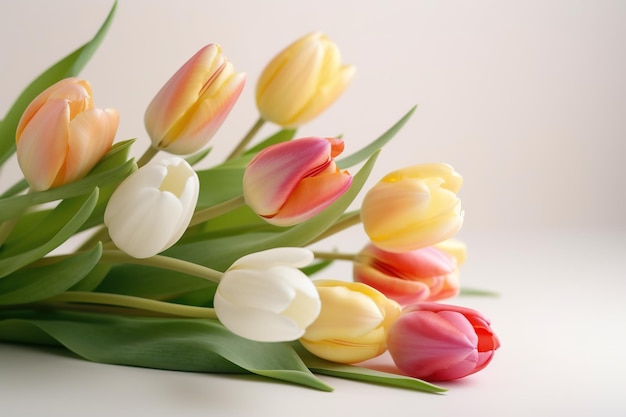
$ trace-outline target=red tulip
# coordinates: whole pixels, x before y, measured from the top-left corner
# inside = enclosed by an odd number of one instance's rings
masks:
[[[491,329],[489,320],[477,311],[468,308],[429,302],[425,302],[408,307],[390,329],[387,342],[389,351],[398,369],[407,375],[431,381],[441,381],[461,378],[481,370],[492,360],[495,351],[500,345],[499,339]]]

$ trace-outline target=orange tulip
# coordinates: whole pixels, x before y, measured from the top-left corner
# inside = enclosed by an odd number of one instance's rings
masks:
[[[374,245],[384,250],[392,252],[406,252],[434,245],[453,236],[461,227],[463,219],[460,200],[456,195],[462,184],[462,177],[450,166],[446,164],[431,163],[413,166],[395,171],[387,175],[370,189],[363,199],[361,210],[361,218],[365,231]]]
[[[52,85],[37,96],[25,110],[18,124],[16,132],[17,159],[24,176],[33,191],[41,191],[75,181],[85,176],[111,148],[119,122],[119,116],[116,110],[93,108],[91,85],[86,81],[74,78],[67,78]]]
[[[259,152],[246,168],[243,180],[243,191],[246,202],[252,209],[269,223],[280,226],[290,226],[306,220],[319,213],[342,195],[350,186],[352,178],[348,171],[339,171],[333,159],[343,151],[343,141],[339,139],[310,137],[285,142],[270,146]]]
[[[201,49],[180,68],[156,95],[147,108],[144,119],[145,125],[154,148],[178,155],[190,154],[202,148],[213,136],[227,117],[243,89],[245,82],[245,73],[235,73],[232,65],[223,54],[219,45],[209,44]]]

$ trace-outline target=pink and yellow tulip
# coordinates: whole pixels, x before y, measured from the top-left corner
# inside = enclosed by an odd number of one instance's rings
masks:
[[[314,281],[321,300],[321,311],[319,316],[308,328],[300,340],[301,344],[311,353],[321,358],[340,363],[355,363],[367,360],[375,357],[386,351],[387,332],[392,323],[400,316],[401,308],[395,301],[389,299],[378,291],[362,283],[348,282],[333,280]]]
[[[435,301],[451,297],[459,293],[458,269],[456,259],[451,255],[435,247],[427,247],[408,252],[398,253],[385,251],[369,243],[356,257],[353,270],[355,281],[364,283],[380,291],[388,297],[403,305],[413,304],[422,301]]]
[[[144,122],[154,148],[178,155],[190,154],[202,148],[213,136],[227,117],[238,98],[245,84],[245,73],[234,73],[233,66],[224,56],[219,45],[209,44],[201,49],[176,72],[151,101],[145,113]]]
[[[352,178],[348,172],[339,170],[333,159],[342,152],[344,145],[341,139],[309,137],[272,145],[259,152],[247,166],[243,179],[243,191],[246,202],[252,210],[265,219],[268,223],[279,226],[290,226],[306,220],[319,213],[342,195],[350,186]]]
[[[424,302],[406,308],[399,319],[390,327],[388,338],[388,349],[398,369],[406,375],[431,381],[443,381],[461,378],[479,371],[488,365],[501,343],[491,328],[489,320],[479,312],[472,309],[430,302]]]
[[[354,66],[342,65],[339,49],[326,35],[318,32],[309,34],[299,39],[284,49],[266,66],[259,79],[256,91],[256,102],[262,118],[285,127],[295,127],[310,121],[333,103],[347,87],[354,74]]]
[[[460,200],[456,195],[462,184],[462,178],[450,165],[439,163],[417,165],[391,172],[369,190],[362,201],[361,218],[365,231],[374,245],[384,250],[392,252],[406,252],[434,245],[451,237],[460,229],[463,219]]]
[[[85,176],[111,148],[119,122],[119,116],[116,110],[94,108],[91,87],[87,81],[74,78],[68,78],[55,83],[37,96],[26,108],[18,124],[16,131],[16,152],[19,165],[32,191],[41,191],[75,181]]]

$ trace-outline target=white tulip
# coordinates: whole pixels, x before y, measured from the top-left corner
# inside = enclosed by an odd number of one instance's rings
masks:
[[[119,249],[136,258],[146,258],[157,254],[170,247],[180,239],[189,224],[197,203],[199,192],[199,180],[195,171],[184,159],[174,157],[143,166],[124,180],[112,194],[105,211],[104,222],[108,228],[111,239]]]
[[[318,292],[309,277],[297,268],[303,267],[311,263],[314,257],[312,252],[306,248],[276,248],[247,255],[234,262],[221,279],[214,298],[214,307],[218,318],[224,326],[237,335],[253,340],[267,342],[274,342],[295,340],[301,337],[307,328],[319,315],[321,306]]]

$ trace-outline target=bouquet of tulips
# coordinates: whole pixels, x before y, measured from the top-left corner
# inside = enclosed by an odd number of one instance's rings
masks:
[[[133,140],[117,141],[118,111],[94,106],[90,83],[76,77],[105,35],[116,5],[93,39],[48,69],[25,89],[0,124],[0,164],[15,156],[24,178],[0,194],[0,341],[64,346],[82,358],[98,362],[178,370],[223,373],[252,373],[325,390],[331,389],[316,373],[434,392],[445,390],[431,382],[460,378],[486,367],[500,344],[485,316],[474,310],[435,302],[459,293],[458,269],[465,257],[465,246],[453,237],[464,219],[457,193],[462,185],[462,177],[446,164],[421,164],[389,173],[365,193],[359,210],[349,211],[350,204],[361,191],[380,150],[411,116],[412,110],[370,144],[345,156],[341,138],[296,137],[296,128],[320,114],[345,90],[354,72],[353,67],[342,64],[338,48],[324,34],[312,33],[294,42],[269,62],[257,81],[256,98],[260,118],[225,160],[206,169],[192,168],[209,154],[205,146],[235,105],[247,78],[236,71],[217,44],[208,44],[191,57],[157,93],[145,112],[145,125],[152,145],[138,160],[128,156]],[[362,226],[370,240],[358,254],[312,251],[307,247],[356,224]],[[323,279],[324,268],[337,259],[354,263],[353,280]],[[399,372],[393,374],[377,371],[362,363],[388,351]],[[264,122],[280,126],[270,138],[255,138]]]

